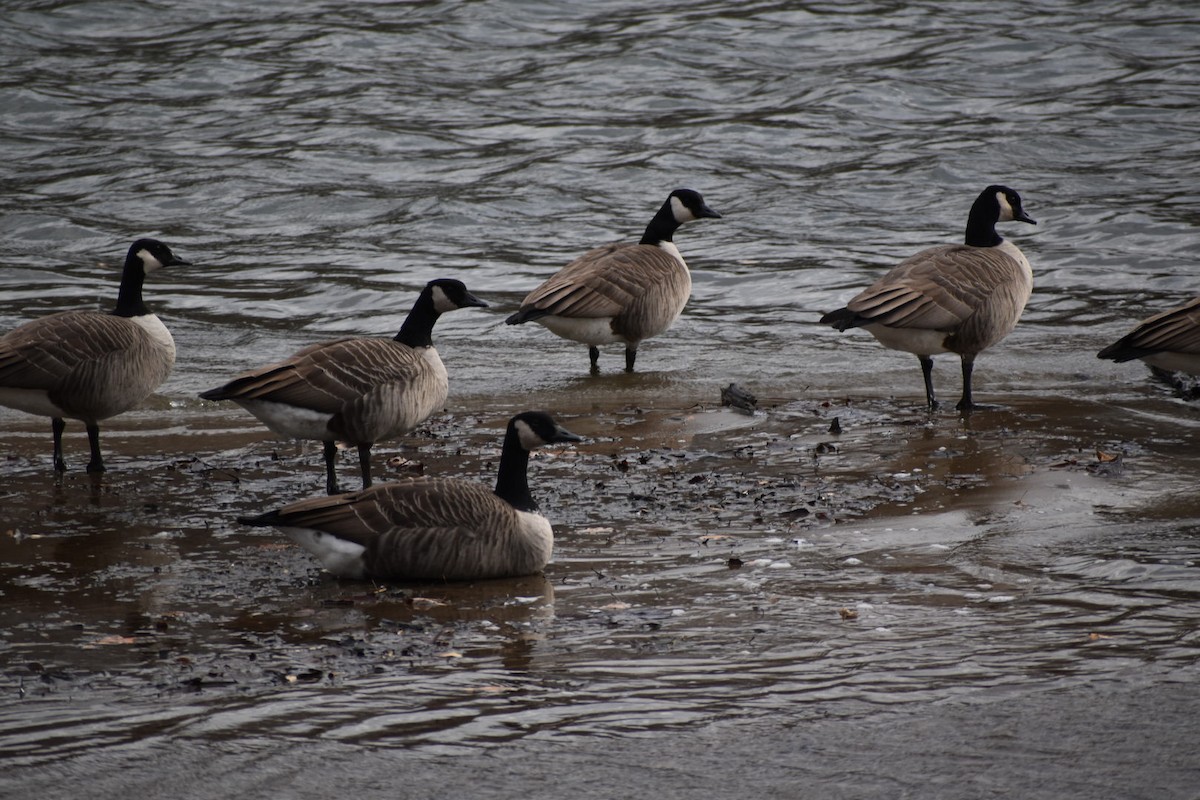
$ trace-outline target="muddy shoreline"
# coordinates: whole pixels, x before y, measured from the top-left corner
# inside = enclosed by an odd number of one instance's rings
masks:
[[[471,584],[389,585],[337,581],[279,534],[238,526],[237,516],[320,492],[323,472],[318,446],[273,440],[245,414],[212,407],[152,409],[120,417],[105,435],[111,471],[96,479],[76,466],[78,441],[68,446],[72,469],[59,478],[49,470],[48,436],[34,418],[16,418],[15,448],[2,464],[7,518],[1,532],[3,684],[9,708],[0,714],[0,749],[25,786],[42,766],[100,757],[123,765],[121,750],[184,738],[326,741],[368,747],[350,760],[373,764],[375,748],[403,747],[433,760],[502,742],[529,753],[582,737],[654,737],[648,752],[747,724],[786,738],[777,721],[876,720],[883,708],[908,716],[927,703],[975,704],[1004,691],[1035,705],[1037,693],[1122,678],[1137,660],[1156,664],[1167,684],[1194,674],[1197,526],[1195,409],[1157,390],[1136,407],[1019,397],[965,419],[888,398],[764,398],[753,416],[720,406],[717,388],[680,404],[562,403],[555,413],[587,443],[540,453],[531,466],[533,490],[557,529],[556,556],[542,576]],[[489,398],[432,418],[415,436],[376,448],[381,479],[415,470],[491,482],[500,429],[519,398]],[[344,453],[341,478],[356,482],[353,457]]]
[[[755,416],[703,402],[680,407],[623,407],[558,413],[590,441],[578,448],[549,451],[533,463],[533,488],[558,532],[556,555],[543,580],[550,587],[600,581],[630,563],[686,561],[685,569],[753,572],[778,562],[799,569],[836,570],[842,556],[872,542],[857,527],[890,520],[958,518],[975,528],[1004,523],[1023,528],[1055,515],[1090,526],[1096,513],[1147,515],[1193,521],[1200,512],[1186,468],[1197,460],[1187,430],[1174,439],[1139,428],[1178,407],[1163,395],[1164,408],[1119,418],[1101,404],[1076,403],[1065,417],[1056,401],[1008,406],[962,418],[880,400],[771,400]],[[47,438],[36,424],[22,424],[4,466],[6,514],[0,553],[8,589],[6,680],[36,684],[27,693],[53,694],[56,681],[38,683],[39,675],[83,671],[94,656],[112,676],[146,661],[188,658],[214,633],[229,642],[269,608],[286,615],[297,606],[316,605],[324,616],[384,604],[408,626],[431,611],[412,607],[414,596],[431,595],[470,618],[473,606],[494,609],[495,597],[538,595],[522,583],[481,601],[464,587],[376,587],[335,581],[277,534],[239,527],[235,517],[320,492],[320,448],[275,440],[238,412],[206,411],[130,414],[105,432],[112,470],[102,477],[85,475],[77,466],[59,478],[48,469]],[[374,457],[383,478],[417,470],[489,482],[496,463],[497,433],[507,412],[475,412],[438,415],[407,441],[382,444]],[[253,610],[211,626],[186,623],[186,609],[237,602]],[[176,677],[179,687],[206,685],[188,668]],[[353,459],[343,459],[341,479],[354,486]],[[64,649],[72,645],[92,649],[83,659]],[[243,677],[256,671],[248,666],[230,671]],[[1105,453],[1122,455],[1117,463],[1102,462]],[[921,541],[916,525],[906,545]],[[170,600],[154,599],[165,586]],[[829,432],[835,417],[842,432]]]

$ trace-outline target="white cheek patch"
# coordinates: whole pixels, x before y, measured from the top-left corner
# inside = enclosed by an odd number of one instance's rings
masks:
[[[684,223],[697,219],[690,209],[676,196],[671,196],[670,200],[673,216],[678,223]]]
[[[531,451],[546,444],[546,443],[524,420],[518,420],[515,424],[519,440],[523,448],[528,451]]]
[[[458,305],[451,301],[441,286],[434,286],[431,292],[434,308],[441,314],[458,309]]]
[[[156,257],[144,248],[138,251],[137,255],[142,262],[144,271],[147,274],[163,267],[163,263]]]
[[[1010,221],[1014,219],[1013,209],[1005,193],[1001,191],[996,193],[996,195],[1000,210],[998,221]]]

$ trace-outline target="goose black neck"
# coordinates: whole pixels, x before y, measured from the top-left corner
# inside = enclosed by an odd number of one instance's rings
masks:
[[[999,217],[999,209],[998,202],[994,195],[989,196],[986,194],[978,198],[972,206],[969,215],[965,235],[965,243],[970,246],[979,247],[993,247],[999,245],[1004,239],[996,232],[995,225]]]
[[[432,347],[432,330],[440,315],[434,305],[431,291],[427,286],[421,293],[415,303],[394,339],[398,342],[413,347]]]
[[[505,436],[495,490],[495,494],[517,510],[532,512],[537,510],[537,505],[530,493],[527,477],[529,453],[520,442],[519,435],[515,429],[510,427]]]
[[[131,317],[146,315],[150,313],[143,301],[144,270],[140,259],[131,252],[127,257],[122,275],[117,302],[112,314],[116,316]]]
[[[674,234],[680,224],[676,219],[673,211],[671,199],[668,199],[652,219],[648,225],[639,244],[658,245],[663,242],[671,242]]]

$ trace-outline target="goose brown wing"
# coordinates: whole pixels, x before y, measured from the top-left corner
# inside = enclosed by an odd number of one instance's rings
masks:
[[[1152,316],[1141,323],[1135,330],[1100,352],[1099,357],[1125,361],[1159,352],[1200,353],[1200,296],[1183,306]]]
[[[534,571],[543,565],[532,560],[515,531],[513,509],[482,485],[450,479],[409,479],[346,495],[312,499],[289,505],[278,511],[270,524],[315,529],[365,547],[364,560],[368,574],[377,578],[414,579],[465,579]]]
[[[451,528],[462,526],[487,525],[499,519],[500,512],[509,507],[491,491],[482,485],[453,479],[413,478],[379,485],[363,491],[325,497],[316,497],[287,505],[276,512],[272,524],[316,529],[365,546],[390,530],[426,527]]]
[[[284,361],[244,373],[222,387],[203,393],[204,398],[214,400],[266,400],[328,413],[336,413],[348,402],[359,398],[384,384],[410,382],[427,368],[424,358],[414,349],[393,340],[376,338],[348,338],[308,346]]]
[[[1152,317],[1141,325],[1135,335],[1135,344],[1140,347],[1161,351],[1193,353],[1200,353],[1200,296],[1182,307]]]
[[[569,264],[528,295],[523,301],[520,313],[533,311],[566,317],[597,318],[617,316],[649,288],[669,279],[681,269],[679,261],[657,246],[636,244],[610,244],[590,251]]]
[[[127,318],[95,312],[74,311],[55,314],[29,322],[0,338],[0,386],[51,391],[61,386],[79,368],[146,345],[144,332]]]
[[[1022,267],[1016,260],[999,250],[956,245],[946,245],[923,251],[903,262],[850,301],[846,307],[857,316],[860,324],[882,324],[892,327],[949,331],[962,324],[1001,286],[1016,286],[1021,281]]]

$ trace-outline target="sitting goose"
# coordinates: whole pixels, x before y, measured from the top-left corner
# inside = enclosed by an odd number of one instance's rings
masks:
[[[307,346],[286,360],[245,372],[223,386],[201,393],[202,399],[235,401],[280,436],[323,441],[328,494],[338,492],[335,472],[336,440],[357,446],[364,489],[371,486],[369,449],[377,441],[407,433],[444,406],[448,392],[448,374],[432,342],[431,332],[440,314],[464,307],[487,307],[486,303],[473,296],[460,280],[440,279],[427,283],[395,338],[350,337]]]
[[[1153,368],[1169,373],[1184,372],[1194,375],[1200,375],[1200,296],[1180,307],[1157,314],[1143,321],[1131,332],[1098,353],[1098,358],[1124,362],[1139,358]]]
[[[66,311],[31,321],[0,337],[0,405],[52,418],[54,468],[61,473],[66,469],[61,443],[66,418],[81,420],[85,425],[92,454],[86,470],[92,474],[105,471],[99,443],[99,421],[115,416],[137,406],[167,378],[174,363],[176,348],[169,330],[143,303],[142,293],[145,276],[159,268],[190,264],[174,255],[168,246],[158,240],[143,238],[133,242],[126,255],[116,306],[112,312]]]
[[[239,519],[244,525],[276,527],[313,554],[334,575],[347,578],[410,581],[433,580],[457,581],[522,576],[540,571],[550,559],[553,543],[552,526],[537,510],[528,488],[527,469],[530,451],[545,444],[582,441],[542,412],[525,412],[512,417],[507,426],[494,493],[475,483],[455,479],[413,478],[382,484],[363,491],[300,501],[259,516]]]
[[[625,342],[626,371],[632,373],[640,341],[664,333],[680,315],[691,293],[691,273],[671,238],[679,225],[701,218],[721,218],[720,214],[708,207],[699,193],[686,188],[673,191],[648,225],[639,244],[613,243],[596,248],[577,258],[526,296],[519,310],[505,320],[511,326],[535,320],[559,336],[588,345],[592,375],[598,373],[599,344]]]
[[[852,327],[863,327],[886,347],[917,354],[921,365],[929,408],[938,408],[932,384],[932,354],[951,352],[960,354],[964,389],[956,408],[962,411],[974,410],[971,381],[975,356],[1003,339],[1014,329],[1032,292],[1033,276],[1029,262],[1016,246],[996,234],[996,222],[1015,220],[1037,225],[1023,209],[1020,196],[1011,188],[993,184],[984,189],[970,208],[964,245],[945,245],[928,248],[903,261],[850,301],[845,308],[825,314],[820,321],[842,331]]]

